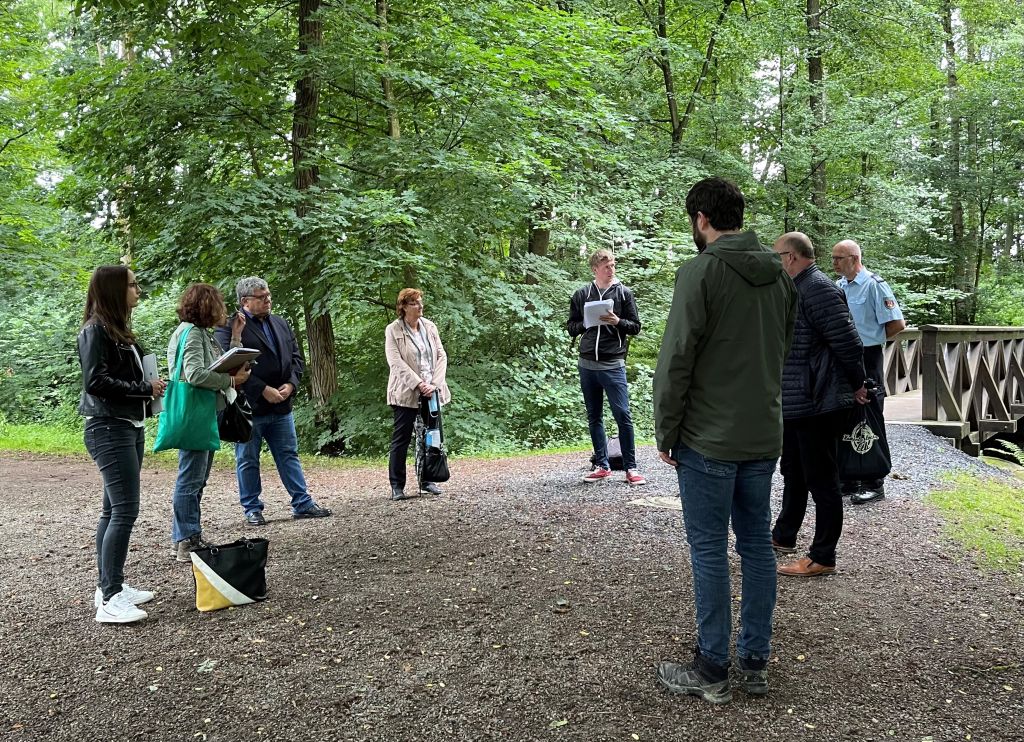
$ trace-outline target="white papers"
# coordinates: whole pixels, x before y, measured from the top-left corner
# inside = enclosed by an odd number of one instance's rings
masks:
[[[600,325],[605,325],[610,324],[599,319],[604,315],[613,312],[613,299],[605,299],[607,300],[585,302],[583,309],[584,327],[587,329]]]
[[[231,348],[217,359],[209,366],[209,370],[221,373],[229,373],[240,367],[245,363],[255,359],[262,353],[258,349],[239,347]]]
[[[147,382],[151,382],[159,378],[156,358],[155,354],[146,354],[141,360],[144,374],[144,378]],[[151,404],[151,409],[154,416],[162,412],[163,408],[161,399],[158,397],[153,397]]]

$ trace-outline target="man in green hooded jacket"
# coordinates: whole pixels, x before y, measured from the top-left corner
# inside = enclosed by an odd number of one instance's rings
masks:
[[[776,564],[771,542],[770,484],[782,446],[781,373],[793,334],[797,301],[796,291],[777,254],[761,245],[753,232],[741,232],[745,199],[735,184],[720,178],[709,178],[696,183],[687,195],[686,206],[699,254],[678,268],[674,295],[653,381],[656,442],[662,460],[676,467],[693,573],[697,623],[697,649],[693,663],[661,662],[658,681],[671,692],[693,694],[715,703],[727,703],[732,697],[730,681],[731,598],[728,559],[728,528],[731,519],[742,564],[741,630],[736,640],[736,656],[744,689],[750,694],[767,694],[767,670],[776,593]]]

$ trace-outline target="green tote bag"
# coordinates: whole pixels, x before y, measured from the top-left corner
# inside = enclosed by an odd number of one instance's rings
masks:
[[[159,418],[158,429],[154,445],[154,452],[170,449],[201,450],[219,450],[220,444],[216,410],[216,391],[196,387],[181,379],[184,345],[192,326],[183,332],[178,344],[175,370],[168,381],[163,400],[164,411]]]

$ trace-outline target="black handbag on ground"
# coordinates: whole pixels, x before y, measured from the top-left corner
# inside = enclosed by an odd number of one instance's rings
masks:
[[[197,549],[191,552],[192,570],[196,588],[196,608],[200,611],[211,611],[265,600],[267,592],[265,572],[269,541],[264,538],[238,540],[232,543]]]
[[[884,419],[872,402],[865,405],[855,404],[839,438],[837,459],[840,481],[871,481],[884,479],[891,471],[891,457],[886,436]]]
[[[244,394],[238,392],[234,401],[228,404],[218,415],[218,426],[219,436],[222,441],[240,443],[246,443],[251,440],[253,428],[252,415],[252,409]]]
[[[420,410],[424,424],[423,446],[424,450],[424,458],[420,475],[421,483],[439,483],[448,481],[450,477],[444,441],[439,394],[436,390],[431,397],[422,397],[420,403]]]

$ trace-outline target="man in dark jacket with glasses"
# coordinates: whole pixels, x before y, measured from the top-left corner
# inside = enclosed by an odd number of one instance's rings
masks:
[[[780,576],[811,577],[832,574],[836,569],[836,550],[844,522],[837,459],[838,442],[852,405],[867,403],[862,345],[842,291],[816,264],[813,243],[804,233],[792,232],[779,237],[773,247],[796,286],[800,298],[793,343],[784,367],[782,384],[784,429],[781,469],[784,479],[783,506],[773,529],[773,546],[778,553],[795,554],[796,538],[804,519],[809,492],[815,503],[815,534],[807,555],[777,568]]]

